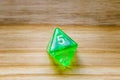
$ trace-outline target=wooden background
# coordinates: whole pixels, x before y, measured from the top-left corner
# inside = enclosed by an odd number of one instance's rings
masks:
[[[0,0],[0,80],[42,80],[40,79],[49,80],[120,80],[120,5],[120,0]],[[53,63],[46,52],[46,48],[51,36],[53,31],[56,26],[58,26],[62,29],[79,44],[75,58],[73,67],[64,71],[60,71]]]

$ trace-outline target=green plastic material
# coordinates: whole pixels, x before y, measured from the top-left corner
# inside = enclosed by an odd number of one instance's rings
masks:
[[[60,65],[64,66],[65,67],[71,66],[70,65],[72,60],[74,56],[74,52],[75,53],[78,46],[78,44],[74,41],[66,34],[59,28],[55,28],[53,35],[50,41],[47,49],[48,53],[52,56],[55,61],[56,62]]]

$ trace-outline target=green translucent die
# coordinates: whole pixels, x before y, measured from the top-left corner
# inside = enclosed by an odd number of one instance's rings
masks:
[[[53,35],[49,43],[48,48],[47,50],[50,55],[52,56],[55,61],[56,62],[60,65],[65,66],[63,67],[68,67],[71,63],[72,60],[74,56],[74,54],[76,51],[78,44],[74,41],[66,34],[60,29],[58,28],[57,27],[54,31]]]

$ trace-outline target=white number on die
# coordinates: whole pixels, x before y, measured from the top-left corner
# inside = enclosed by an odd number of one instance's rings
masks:
[[[63,35],[59,35],[58,37],[57,35],[58,43],[60,44],[64,44],[65,42],[64,37],[63,39]]]

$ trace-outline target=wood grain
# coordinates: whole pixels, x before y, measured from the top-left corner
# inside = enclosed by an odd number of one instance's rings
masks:
[[[57,25],[11,25],[7,26],[0,26],[0,80],[38,80],[42,79],[47,80],[95,80],[120,80],[120,27],[110,26],[58,26],[76,41],[79,45],[77,52],[73,61],[74,63],[71,67],[64,71],[59,70],[57,66],[53,64],[53,63],[48,55],[46,51],[46,48],[51,36],[53,31],[56,26]]]
[[[81,25],[113,25],[120,26],[120,0],[0,0],[0,24],[57,24],[64,25],[68,24]]]

